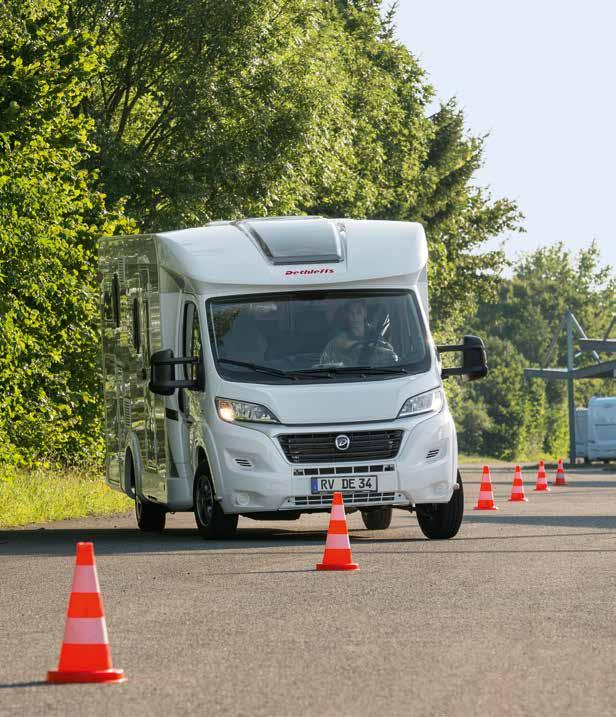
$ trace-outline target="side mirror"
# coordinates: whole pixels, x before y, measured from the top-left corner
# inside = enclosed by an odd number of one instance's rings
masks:
[[[440,353],[447,352],[459,351],[463,353],[463,361],[461,367],[447,368],[442,369],[442,379],[457,375],[462,376],[468,381],[472,381],[485,377],[488,372],[487,360],[484,343],[480,337],[469,335],[465,335],[461,345],[441,345],[436,347]]]
[[[198,378],[193,380],[175,380],[175,365],[195,365],[199,366],[200,361],[199,357],[181,358],[174,358],[172,349],[163,349],[152,354],[150,361],[151,373],[151,378],[149,384],[149,390],[158,395],[167,396],[173,395],[177,388],[184,388],[197,391],[203,390],[203,378],[202,371],[198,368]]]

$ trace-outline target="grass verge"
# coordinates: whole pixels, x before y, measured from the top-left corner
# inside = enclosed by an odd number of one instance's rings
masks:
[[[132,501],[124,494],[111,490],[105,483],[101,475],[95,472],[82,469],[65,469],[61,471],[43,468],[30,471],[16,471],[0,467],[0,528],[65,519],[122,512],[132,508]]]

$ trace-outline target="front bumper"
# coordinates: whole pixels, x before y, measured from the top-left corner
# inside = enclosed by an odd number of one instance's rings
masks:
[[[332,494],[311,494],[311,479],[316,469],[330,476],[340,473],[358,475],[376,475],[378,479],[378,493],[356,492],[344,493],[345,505],[361,507],[389,505],[404,507],[419,503],[443,503],[449,501],[456,481],[457,461],[457,445],[454,424],[447,409],[436,415],[402,419],[378,424],[354,424],[350,426],[294,426],[292,430],[297,433],[401,429],[404,435],[396,458],[384,460],[292,464],[286,457],[276,437],[279,433],[288,432],[290,427],[272,426],[251,427],[226,424],[206,439],[217,497],[226,513],[242,513],[284,511],[307,512],[331,506]]]

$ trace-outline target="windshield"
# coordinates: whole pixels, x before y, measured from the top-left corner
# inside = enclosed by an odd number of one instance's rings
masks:
[[[425,329],[419,313],[414,293],[401,290],[329,291],[285,293],[222,298],[208,300],[208,319],[213,352],[220,374],[229,379],[275,383],[291,380],[353,380],[371,378],[387,378],[425,371],[429,368],[430,360]]]

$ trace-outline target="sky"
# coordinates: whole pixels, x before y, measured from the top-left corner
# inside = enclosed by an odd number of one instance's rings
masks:
[[[506,196],[516,200],[525,217],[526,234],[514,234],[504,247],[511,259],[521,252],[561,240],[575,252],[596,238],[604,262],[616,270],[615,184],[616,168],[616,2],[612,0],[516,0],[515,4],[491,0],[399,0],[397,16],[398,37],[412,51],[428,74],[439,101],[455,97],[466,115],[467,126],[473,134],[489,133],[484,156],[484,167],[477,173],[475,183],[489,187],[495,197]]]

